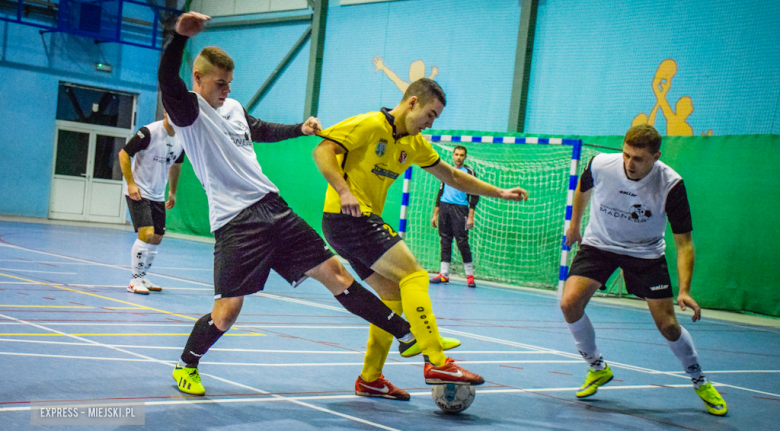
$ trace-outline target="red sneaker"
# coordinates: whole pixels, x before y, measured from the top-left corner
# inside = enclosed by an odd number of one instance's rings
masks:
[[[435,367],[432,363],[425,362],[424,373],[426,384],[446,384],[448,383],[470,385],[480,385],[484,383],[484,379],[480,376],[457,366],[452,358],[448,358],[442,367]]]
[[[476,286],[473,275],[469,275],[468,277],[467,275],[467,286],[471,288],[475,288]]]
[[[435,277],[431,279],[430,278],[430,283],[434,284],[438,284],[442,283],[444,284],[448,284],[449,280],[449,278],[440,273]]]
[[[357,396],[375,397],[379,397],[396,400],[406,401],[410,401],[410,395],[405,391],[395,386],[384,378],[384,376],[380,374],[379,378],[371,382],[366,382],[360,375],[355,384],[355,392]]]

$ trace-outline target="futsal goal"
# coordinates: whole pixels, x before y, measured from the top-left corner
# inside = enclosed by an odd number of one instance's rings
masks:
[[[531,287],[562,290],[572,254],[570,248],[563,245],[564,233],[569,224],[574,190],[585,163],[599,151],[583,147],[582,141],[574,139],[520,137],[427,135],[426,137],[445,162],[452,164],[452,152],[457,145],[466,146],[468,154],[465,164],[473,168],[478,177],[501,188],[522,187],[530,193],[526,202],[509,202],[492,198],[480,198],[474,217],[474,226],[469,235],[473,259],[475,278]],[[440,266],[440,241],[437,229],[432,227],[431,220],[440,182],[435,177],[424,173],[416,166],[405,172],[404,187],[399,230],[422,266],[430,272],[438,273]],[[457,248],[453,243],[451,273],[463,276],[462,259]],[[582,225],[587,224],[587,210]]]

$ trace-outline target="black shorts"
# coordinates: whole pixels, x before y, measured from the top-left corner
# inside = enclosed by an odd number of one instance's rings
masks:
[[[161,235],[165,234],[166,211],[164,202],[153,201],[142,198],[140,201],[133,200],[129,196],[125,196],[128,204],[128,207],[135,231],[138,232],[139,228],[153,226],[154,230],[154,234]]]
[[[323,234],[335,252],[348,261],[360,278],[364,280],[375,272],[370,268],[386,252],[396,244],[404,240],[396,232],[377,215],[355,217],[346,214],[324,213],[322,222]]]
[[[272,268],[294,286],[306,278],[305,273],[331,258],[333,254],[328,248],[324,241],[306,222],[296,214],[278,194],[271,193],[242,211],[230,221],[215,232],[214,273],[215,299],[249,295],[262,290]]]
[[[625,279],[626,289],[629,293],[641,298],[660,299],[673,297],[670,278],[665,255],[655,259],[643,259],[610,252],[588,245],[582,245],[574,258],[568,276],[581,276],[597,281],[602,284],[601,290],[605,289],[604,285],[617,268],[621,268]]]

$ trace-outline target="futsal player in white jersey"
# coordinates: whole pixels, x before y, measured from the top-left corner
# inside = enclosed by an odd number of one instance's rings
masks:
[[[271,268],[294,286],[310,276],[326,286],[346,309],[388,332],[411,347],[416,343],[409,324],[353,279],[313,229],[287,206],[276,187],[263,173],[252,142],[274,142],[315,133],[321,129],[319,121],[312,116],[303,124],[285,125],[265,122],[250,116],[236,100],[228,98],[234,67],[233,60],[221,49],[213,47],[204,48],[193,63],[193,92],[188,91],[179,74],[185,42],[201,31],[208,16],[191,12],[181,15],[176,25],[174,37],[161,58],[158,76],[163,102],[172,124],[207,195],[211,230],[216,238],[214,258],[215,300],[212,312],[202,317],[195,325],[173,374],[181,392],[197,395],[206,394],[197,369],[200,358],[236,321],[243,304],[243,297],[262,290]]]
[[[701,318],[700,308],[689,294],[694,264],[694,251],[690,208],[682,178],[676,172],[659,160],[662,136],[650,125],[641,125],[630,128],[625,136],[622,154],[600,154],[593,157],[584,171],[574,197],[572,220],[566,234],[566,246],[579,242],[581,246],[572,263],[561,301],[561,308],[580,354],[591,365],[584,383],[577,395],[580,399],[594,395],[599,387],[613,380],[612,371],[602,357],[596,344],[594,328],[584,310],[592,295],[603,286],[617,268],[622,268],[627,292],[645,299],[657,327],[691,379],[696,391],[711,414],[721,416],[727,414],[727,405],[718,392],[702,373],[699,358],[690,335],[676,320],[671,283],[666,260],[664,235],[668,218],[678,253],[677,262],[679,285],[677,302],[683,311],[689,307],[694,311],[693,323]],[[591,205],[589,222],[582,237],[580,222],[589,201]]]
[[[150,291],[162,291],[161,287],[147,279],[146,275],[156,256],[158,247],[165,233],[166,210],[174,207],[178,181],[184,156],[183,149],[166,115],[164,119],[143,127],[136,133],[119,153],[119,163],[124,176],[123,189],[133,224],[138,236],[131,250],[131,266],[132,278],[127,288],[129,292],[148,295]],[[166,201],[165,192],[167,182],[170,185]]]

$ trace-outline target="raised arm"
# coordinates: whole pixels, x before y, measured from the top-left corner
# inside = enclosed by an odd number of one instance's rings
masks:
[[[196,96],[189,92],[184,82],[179,75],[182,63],[183,52],[188,39],[202,31],[206,21],[210,19],[208,16],[192,12],[188,12],[179,17],[173,39],[162,55],[158,72],[158,80],[162,97],[162,101],[172,123],[180,127],[190,126],[197,118],[199,110]]]
[[[503,189],[496,187],[462,171],[454,169],[452,166],[440,159],[439,163],[423,169],[428,172],[446,184],[468,194],[492,197],[505,200],[520,201],[525,201],[528,197],[528,192],[521,187],[517,187],[509,189]]]
[[[398,87],[401,92],[405,92],[410,84],[401,79],[397,74],[390,69],[384,65],[382,58],[378,56],[375,56],[373,63],[376,67],[375,73],[381,71],[383,71],[392,82]]]
[[[338,162],[336,156],[339,154],[345,154],[347,150],[335,142],[328,140],[324,140],[313,150],[313,157],[318,169],[329,184],[333,187],[340,197],[342,214],[349,214],[353,216],[358,217],[362,215],[359,203],[351,192],[347,183],[340,171]]]

